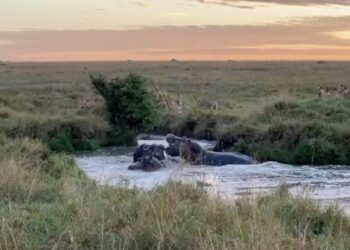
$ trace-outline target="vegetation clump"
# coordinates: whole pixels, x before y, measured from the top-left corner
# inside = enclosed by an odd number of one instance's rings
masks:
[[[150,130],[157,123],[159,115],[158,113],[156,100],[153,94],[147,90],[145,83],[146,79],[138,75],[130,73],[130,74],[123,78],[117,77],[108,82],[102,75],[91,76],[91,80],[93,85],[98,92],[104,99],[106,103],[109,119],[115,130],[130,134],[130,130],[133,135],[135,135],[140,132],[144,132]],[[119,133],[120,136],[123,133]]]

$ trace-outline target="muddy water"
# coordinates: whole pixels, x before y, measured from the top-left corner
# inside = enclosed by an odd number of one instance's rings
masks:
[[[192,183],[199,183],[203,184],[207,187],[208,191],[214,194],[219,194],[223,197],[230,199],[234,199],[243,195],[259,195],[273,191],[281,185],[285,184],[289,186],[291,192],[296,195],[304,195],[318,201],[323,205],[328,205],[335,202],[350,214],[350,168],[342,167],[326,167],[294,166],[282,164],[275,162],[267,162],[262,164],[252,165],[229,165],[221,167],[195,166],[185,165],[180,159],[174,158],[168,158],[165,162],[167,167],[156,172],[130,171],[126,169],[132,162],[132,153],[135,148],[107,148],[91,153],[83,153],[76,155],[77,164],[86,172],[89,177],[101,183],[111,185],[127,185],[131,187],[136,187],[148,190],[165,183],[170,180],[174,180]],[[166,144],[163,137],[157,137],[150,140],[138,140],[139,144],[145,143],[152,144]],[[205,148],[209,148],[213,146],[211,142],[203,141],[197,141]]]

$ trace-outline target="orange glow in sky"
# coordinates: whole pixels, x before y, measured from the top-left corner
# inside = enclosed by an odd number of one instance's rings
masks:
[[[0,60],[7,61],[68,61],[131,60],[168,60],[172,58],[183,60],[295,60],[350,60],[350,0],[175,0],[171,1],[157,0],[52,0],[48,1],[36,0],[1,0],[0,5]]]

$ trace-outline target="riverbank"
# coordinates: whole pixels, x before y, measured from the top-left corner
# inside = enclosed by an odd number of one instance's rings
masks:
[[[130,249],[220,249],[224,248],[235,249],[288,249],[293,248],[316,249],[347,249],[350,243],[350,220],[334,207],[323,210],[309,200],[301,198],[293,198],[288,192],[287,188],[283,187],[273,194],[262,198],[251,200],[242,198],[234,203],[227,203],[219,197],[214,198],[209,196],[200,185],[188,185],[172,182],[149,191],[145,191],[124,187],[99,186],[89,180],[85,176],[75,165],[71,157],[65,155],[52,153],[40,142],[29,139],[12,140],[1,135],[0,162],[1,167],[0,184],[1,195],[0,214],[2,221],[0,240],[1,249],[94,249],[98,248],[107,249],[119,248]]]
[[[294,97],[281,95],[274,98],[264,105],[259,106],[260,110],[253,113],[246,117],[219,114],[212,111],[208,112],[203,110],[190,111],[186,114],[165,116],[163,123],[155,132],[170,133],[187,136],[192,138],[214,140],[218,141],[214,150],[236,151],[253,156],[260,162],[271,161],[276,161],[287,164],[298,165],[350,165],[350,125],[350,100],[312,98],[308,99],[298,99]]]
[[[129,72],[136,72],[150,79],[149,84],[150,90],[155,85],[173,97],[179,92],[185,104],[184,110],[173,110],[163,113],[163,120],[153,131],[164,134],[169,132],[201,139],[214,139],[218,141],[217,150],[232,150],[251,155],[261,161],[277,161],[290,164],[327,165],[350,165],[350,127],[350,101],[346,95],[343,99],[334,97],[318,98],[318,86],[337,88],[341,82],[346,84],[350,62],[331,62],[324,64],[318,64],[314,62],[158,62],[151,63],[139,62],[117,62],[115,63],[48,63],[44,64],[18,63],[10,63],[5,67],[0,67],[0,131],[13,138],[28,136],[42,140],[53,150],[71,152],[78,150],[94,150],[103,146],[120,145],[128,145],[134,143],[134,135],[127,131],[114,130],[109,124],[105,105],[102,99],[92,88],[89,77],[90,73],[100,73],[108,78],[118,75],[124,76]],[[219,110],[211,110],[198,102],[197,98],[218,102]]]

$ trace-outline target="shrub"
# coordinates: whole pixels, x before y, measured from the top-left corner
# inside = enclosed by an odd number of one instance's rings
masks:
[[[55,137],[50,139],[48,143],[48,145],[52,150],[60,152],[65,151],[70,152],[74,151],[74,148],[70,139],[67,135],[63,134],[55,138]]]
[[[211,140],[218,138],[217,132],[223,125],[237,122],[237,118],[233,116],[224,116],[210,112],[192,111],[184,114],[166,113],[162,118],[162,123],[153,131],[156,133],[166,134],[167,133],[173,133],[179,136],[186,136],[191,138]]]
[[[98,92],[104,99],[106,103],[110,121],[115,127],[122,128],[127,128],[136,133],[151,129],[156,123],[158,119],[158,115],[155,97],[147,90],[145,85],[146,79],[138,75],[131,73],[124,78],[117,77],[108,82],[102,75],[91,76],[91,80],[93,85]]]

